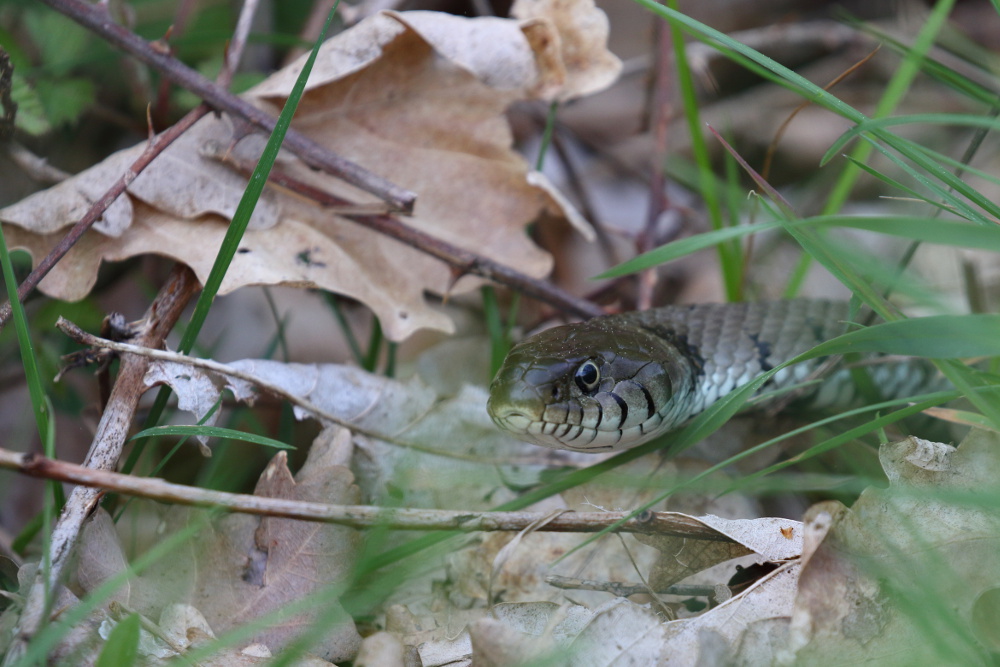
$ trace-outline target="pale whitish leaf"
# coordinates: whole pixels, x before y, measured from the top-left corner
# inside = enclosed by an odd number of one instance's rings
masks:
[[[639,535],[638,540],[657,549],[662,553],[649,574],[649,583],[657,590],[661,590],[691,575],[737,557],[756,554],[765,560],[780,561],[794,558],[802,553],[802,531],[800,522],[787,519],[767,517],[743,520],[731,520],[710,515],[698,517],[679,515],[699,522],[734,540],[733,542],[725,541],[693,540],[670,536]]]
[[[646,606],[636,604],[619,597],[594,610],[593,616],[587,625],[565,651],[557,664],[571,665],[581,667],[601,667],[612,664],[623,667],[661,664],[668,656],[664,643],[666,628],[662,619]]]
[[[738,656],[742,661],[744,654],[749,664],[775,664],[775,649],[784,646],[781,642],[760,641],[761,623],[765,622],[766,636],[782,638],[787,635],[787,620],[795,600],[799,566],[792,564],[783,567],[761,580],[739,595],[695,618],[673,621],[665,624],[664,632],[665,652],[676,659],[670,664],[685,665],[730,663]],[[754,653],[743,653],[743,642],[753,639]],[[711,642],[704,641],[707,632],[713,638]],[[707,663],[698,662],[703,655]],[[779,621],[771,626],[772,619]]]
[[[152,387],[162,383],[170,386],[177,395],[177,406],[180,410],[192,413],[198,422],[210,426],[216,423],[218,416],[217,412],[202,423],[202,421],[218,403],[220,393],[213,377],[199,369],[183,364],[158,360],[154,363],[151,363],[144,378],[144,382],[147,387]]]

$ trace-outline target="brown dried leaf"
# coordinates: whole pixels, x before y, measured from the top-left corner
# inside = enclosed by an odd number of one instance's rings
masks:
[[[598,25],[606,18],[586,0],[576,0],[573,20],[553,20],[547,40],[528,39],[517,21],[493,18],[467,19],[433,12],[379,13],[325,43],[296,115],[295,127],[318,143],[419,194],[416,213],[405,222],[435,238],[478,252],[536,278],[548,273],[552,259],[529,241],[522,228],[540,217],[577,218],[514,150],[504,111],[513,101],[533,97],[541,87],[565,97],[612,82],[606,63],[599,82],[561,84],[567,55],[579,71],[581,52],[594,56],[585,62],[611,61],[601,39],[578,43],[579,15]],[[462,278],[455,285],[452,270],[440,261],[283,192],[268,189],[220,290],[222,294],[246,285],[277,284],[326,289],[355,298],[374,310],[389,338],[399,341],[422,327],[450,331],[451,321],[424,301],[424,292],[466,291],[479,285],[478,279]],[[233,131],[227,118],[206,117],[162,155],[129,186],[129,193],[83,241],[45,279],[39,288],[57,298],[76,301],[92,289],[100,263],[152,252],[187,263],[204,282],[246,181],[218,159],[230,151],[244,162],[257,159],[263,139],[251,136],[229,147]],[[142,149],[136,146],[55,187],[0,211],[10,244],[39,258],[56,243],[58,230],[74,221]],[[283,154],[275,167],[316,188],[360,204],[375,203],[373,196],[307,168],[298,160]],[[247,93],[252,102],[277,113],[303,64],[301,59]],[[541,56],[534,42],[556,43],[564,24],[566,50]],[[535,9],[539,17],[557,9]]]
[[[215,634],[236,628],[329,586],[348,579],[358,545],[356,530],[327,524],[233,514],[203,529],[177,552],[155,564],[140,577],[131,579],[127,588],[116,599],[152,619],[173,605],[185,603],[199,611]],[[324,432],[312,446],[307,461],[294,479],[287,467],[285,451],[277,454],[262,474],[255,491],[257,495],[336,504],[356,504],[360,493],[349,470],[341,465],[344,430]],[[311,607],[311,611],[259,631],[252,639],[276,654],[321,615],[328,629],[314,651],[332,662],[351,658],[357,650],[360,639],[353,622],[334,599]],[[77,579],[83,589],[89,592],[120,571],[124,558],[110,519],[99,516],[84,533]],[[165,516],[165,534],[203,519],[204,510],[172,510]]]
[[[1000,520],[990,497],[956,502],[951,494],[976,494],[995,487],[1000,474],[1000,435],[974,430],[958,447],[912,438],[880,448],[880,459],[890,481],[889,489],[868,488],[850,510],[832,500],[812,507],[807,515],[804,559],[791,627],[790,647],[797,661],[808,663],[833,655],[841,662],[890,661],[896,664],[952,661],[963,664],[982,664],[996,647],[996,622],[991,602],[1000,590]]]
[[[607,16],[596,8],[592,0],[517,0],[511,8],[511,15],[522,20],[525,31],[529,39],[536,43],[536,51],[542,52],[541,42],[551,34],[554,38],[559,60],[565,70],[565,80],[559,90],[544,96],[564,100],[591,94],[607,87],[616,80],[623,64],[617,57],[605,49],[609,31]],[[543,25],[547,27],[546,35],[539,35],[532,30]]]

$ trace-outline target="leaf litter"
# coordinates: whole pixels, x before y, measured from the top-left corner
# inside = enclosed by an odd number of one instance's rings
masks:
[[[604,88],[616,78],[621,63],[606,49],[607,18],[589,2],[521,1],[514,9],[529,16],[523,21],[493,18],[468,19],[429,11],[379,13],[324,43],[293,126],[321,145],[418,194],[417,210],[405,223],[433,237],[472,250],[538,279],[550,272],[552,260],[522,232],[535,219],[568,219],[589,235],[589,226],[515,150],[504,112],[516,100],[567,99]],[[467,276],[456,281],[452,269],[432,257],[273,187],[266,190],[219,293],[225,294],[246,285],[283,285],[324,289],[354,298],[373,310],[390,340],[402,340],[419,329],[454,330],[449,317],[426,301],[425,291],[445,296],[475,289],[482,281]],[[219,153],[255,162],[264,143],[258,135],[245,136],[227,117],[207,116],[159,156],[128,188],[129,196],[121,198],[39,285],[51,297],[71,301],[83,298],[93,287],[100,264],[144,254],[159,254],[187,264],[205,281],[247,179],[217,159]],[[144,149],[142,145],[122,151],[75,177],[0,211],[9,243],[40,260],[59,239],[58,231],[74,222]],[[377,199],[333,178],[315,172],[293,156],[282,153],[275,167],[309,186],[359,205],[378,205]],[[255,104],[277,114],[304,62],[305,56],[247,92],[246,97]]]
[[[779,518],[734,519],[688,514],[730,541],[705,541],[668,537],[610,536],[578,550],[586,535],[528,532],[511,552],[501,554],[512,538],[506,532],[467,536],[439,560],[427,562],[382,607],[399,606],[414,620],[411,630],[390,631],[398,645],[417,651],[425,665],[466,663],[513,664],[544,656],[558,664],[695,664],[699,659],[761,661],[779,664],[831,655],[920,655],[929,649],[895,596],[932,574],[952,590],[962,586],[964,627],[987,627],[991,596],[1000,587],[999,522],[978,504],[957,505],[936,495],[979,489],[998,469],[996,436],[977,431],[958,448],[914,439],[881,447],[881,458],[891,486],[865,491],[851,510],[830,501],[813,507],[802,522]],[[397,504],[407,507],[485,509],[516,497],[554,466],[584,466],[594,458],[519,444],[493,429],[484,411],[485,390],[467,385],[443,395],[419,379],[393,380],[341,365],[288,365],[259,359],[231,364],[283,387],[363,429],[364,434],[329,426],[294,483],[280,452],[257,484],[259,493],[329,502]],[[303,541],[271,530],[267,524],[294,526],[295,521],[231,516],[194,541],[190,573],[172,563],[137,580],[116,600],[155,617],[156,605],[143,601],[143,594],[161,602],[185,588],[181,601],[199,611],[213,630],[246,621],[238,603],[273,575],[282,593],[273,602],[277,607],[309,591],[288,580],[335,582],[349,575],[350,549],[359,536],[351,529],[300,524],[305,531],[340,531],[339,571],[321,572],[324,557],[296,561],[296,555],[269,554],[265,546]],[[641,505],[669,483],[699,471],[693,463],[650,456],[530,507],[537,512],[628,508]],[[553,589],[545,579],[551,573],[602,581],[645,581],[651,593],[626,600],[597,591]],[[760,516],[760,509],[735,494],[706,505],[703,495],[679,494],[657,510],[712,507],[730,516]],[[683,581],[715,585],[719,593],[704,611],[690,611],[677,594],[651,594]],[[209,384],[188,382],[177,389],[214,387],[199,403],[206,404],[227,386],[242,401],[260,396],[245,381],[227,383],[216,377]],[[725,588],[737,564],[770,563],[772,568],[745,588]],[[127,562],[106,538],[87,537],[105,567],[114,572]],[[106,577],[81,560],[80,583],[87,590]],[[173,510],[162,521],[168,532],[190,520]],[[349,646],[356,651],[359,638],[347,619]],[[991,635],[970,640],[974,656]],[[216,582],[203,595],[194,594],[203,581]],[[264,644],[274,651],[282,640],[271,638]],[[318,491],[293,494],[302,485]],[[257,598],[269,599],[266,585]],[[389,544],[408,538],[401,532]]]
[[[499,533],[474,536],[406,582],[381,608],[380,631],[362,636],[333,595],[324,611],[336,618],[305,665],[358,657],[357,664],[383,664],[371,655],[436,664],[517,664],[542,658],[566,665],[819,662],[827,658],[915,663],[944,646],[959,646],[963,664],[983,664],[997,647],[994,633],[1000,576],[997,521],[987,501],[955,502],[993,484],[998,472],[996,436],[976,431],[957,448],[912,438],[880,449],[890,487],[865,491],[851,509],[830,501],[812,507],[801,522],[761,516],[747,498],[693,499],[689,515],[733,541],[610,536],[575,552],[586,537],[526,532],[516,549],[504,552],[512,536]],[[545,275],[552,261],[522,234],[523,226],[547,212],[574,221],[577,215],[513,152],[503,110],[517,99],[568,99],[604,88],[621,66],[603,47],[607,20],[587,2],[522,2],[511,11],[522,21],[468,20],[427,12],[381,13],[326,44],[296,123],[315,140],[420,194],[420,204],[408,223],[459,245],[476,238],[475,249],[530,275]],[[258,481],[257,494],[330,503],[402,504],[407,507],[485,509],[515,498],[555,467],[579,467],[596,459],[519,444],[496,431],[485,415],[485,389],[453,381],[449,392],[418,379],[390,380],[340,365],[296,365],[249,359],[233,364],[316,404],[366,433],[328,426],[310,449],[308,461],[293,478],[283,452],[275,456]],[[361,538],[352,528],[231,514],[215,520],[184,544],[183,553],[131,578],[68,636],[53,655],[90,664],[96,656],[93,640],[130,609],[144,614],[144,658],[151,663],[196,647],[304,596],[349,581]],[[451,330],[450,320],[427,303],[423,292],[458,293],[477,284],[418,253],[274,189],[266,191],[222,292],[257,283],[326,288],[361,300],[377,314],[390,338],[398,340],[421,328]],[[261,141],[240,135],[227,119],[206,118],[155,163],[42,285],[48,294],[70,300],[88,293],[100,263],[152,252],[177,258],[205,276],[244,181],[216,158],[225,153],[256,160]],[[202,521],[205,512],[134,503],[135,519],[115,524],[99,511],[85,530],[74,580],[57,592],[57,607],[70,608],[165,536]],[[9,238],[38,258],[142,149],[136,146],[53,188],[0,212]],[[538,512],[635,508],[691,468],[653,456],[533,506]],[[721,590],[712,606],[694,612],[667,593],[615,598],[598,591],[553,589],[545,577],[554,572],[603,581],[640,581],[653,592],[699,578]],[[172,384],[187,408],[202,416],[226,389],[247,402],[259,395],[250,384],[157,363],[147,382]],[[214,655],[198,664],[262,664],[314,619],[307,612],[258,633],[253,644]],[[277,165],[300,180],[362,205],[376,203],[370,196],[311,171],[284,153]],[[279,107],[297,71],[294,64],[247,93],[256,104]],[[737,558],[774,566],[744,589],[723,594]],[[958,601],[929,632],[913,612],[943,598]],[[5,639],[17,610],[11,607],[0,618]],[[33,579],[30,563],[18,574],[23,583]],[[497,44],[494,52],[472,47],[484,40]]]

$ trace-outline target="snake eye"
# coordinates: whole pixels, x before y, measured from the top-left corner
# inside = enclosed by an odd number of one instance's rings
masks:
[[[587,394],[592,393],[597,387],[600,381],[600,372],[598,367],[594,361],[588,360],[581,364],[577,369],[574,376],[575,381],[580,390]]]

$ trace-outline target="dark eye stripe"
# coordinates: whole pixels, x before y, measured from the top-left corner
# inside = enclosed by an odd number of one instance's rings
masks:
[[[621,414],[618,426],[620,428],[625,422],[628,416],[629,409],[626,401],[617,394],[613,392],[609,392],[619,406]],[[621,434],[619,432],[619,439]]]

